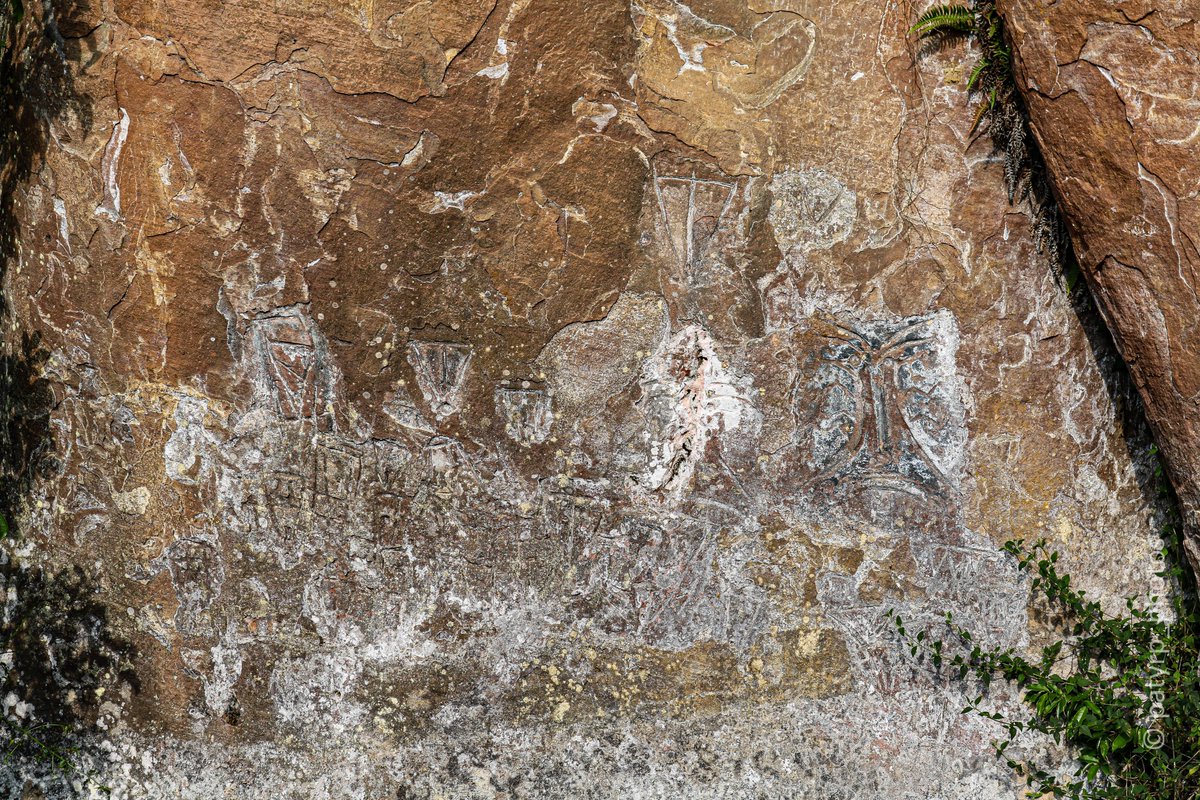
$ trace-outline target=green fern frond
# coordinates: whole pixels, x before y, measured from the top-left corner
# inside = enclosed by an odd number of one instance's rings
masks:
[[[990,64],[986,59],[982,58],[976,64],[969,77],[967,84],[967,92],[973,91]]]
[[[953,32],[970,32],[973,28],[975,20],[974,12],[965,5],[937,5],[925,12],[910,29],[909,34],[918,33],[923,36]]]

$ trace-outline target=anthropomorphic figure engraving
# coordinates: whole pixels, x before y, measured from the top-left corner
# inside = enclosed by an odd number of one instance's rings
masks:
[[[838,483],[848,480],[861,487],[920,496],[943,494],[951,485],[946,468],[957,440],[954,422],[955,401],[936,373],[937,362],[936,315],[894,321],[856,322],[815,319],[814,328],[829,342],[821,351],[813,384],[819,386],[824,399],[819,408],[820,420],[812,431],[816,481]]]
[[[324,412],[329,399],[329,382],[324,380],[317,335],[308,314],[297,306],[272,311],[253,320],[252,327],[254,344],[264,375],[272,388],[274,409],[284,420],[312,419]]]

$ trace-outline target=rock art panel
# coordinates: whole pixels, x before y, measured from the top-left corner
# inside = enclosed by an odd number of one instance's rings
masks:
[[[1147,430],[1085,304],[1056,290],[1025,215],[1008,204],[1001,167],[970,134],[965,87],[944,53],[917,60],[907,46],[908,11],[879,3],[725,2],[282,3],[272,7],[193,0],[123,0],[26,16],[27,42],[51,42],[42,26],[58,19],[72,104],[15,117],[44,128],[28,170],[5,172],[1,223],[13,236],[0,281],[0,360],[20,402],[0,403],[1,498],[21,536],[4,540],[5,563],[25,576],[86,573],[75,588],[103,622],[102,653],[130,643],[132,679],[104,684],[85,743],[96,783],[129,800],[623,797],[1016,800],[1024,790],[990,752],[991,722],[960,716],[964,689],[941,682],[897,643],[887,610],[932,627],[949,611],[990,641],[1021,649],[1039,644],[1025,585],[998,545],[1012,536],[1052,536],[1081,587],[1112,603],[1153,584],[1157,505]],[[73,799],[74,788],[22,769],[0,771],[0,796]],[[96,696],[98,682],[26,685],[0,711],[46,709],[43,696]],[[999,708],[1020,702],[1008,687],[994,687]]]

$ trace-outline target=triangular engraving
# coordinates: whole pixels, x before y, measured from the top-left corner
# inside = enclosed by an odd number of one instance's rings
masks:
[[[412,341],[408,347],[408,360],[412,367],[423,396],[439,420],[459,411],[461,402],[460,393],[474,349],[468,344],[431,341]]]
[[[654,185],[667,237],[677,261],[683,266],[693,268],[701,262],[707,254],[735,197],[737,185],[733,182],[692,175],[654,175]]]
[[[278,315],[261,318],[254,322],[263,369],[272,387],[277,412],[285,419],[304,419],[312,417],[318,411],[318,377],[319,367],[311,321],[296,309]]]

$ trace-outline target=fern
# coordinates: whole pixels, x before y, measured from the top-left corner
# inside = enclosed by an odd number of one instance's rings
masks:
[[[966,82],[967,93],[973,102],[970,136],[983,129],[987,130],[997,150],[1004,157],[1004,174],[1010,202],[1028,200],[1035,223],[1035,238],[1039,253],[1043,252],[1056,270],[1065,269],[1071,260],[1070,242],[1053,194],[1040,153],[1029,135],[1024,107],[1016,88],[1012,48],[1006,37],[1002,18],[996,8],[996,0],[967,0],[964,4],[936,4],[919,17],[909,32],[920,36],[929,45],[921,50],[922,55],[942,49],[963,39],[974,42],[979,49]]]
[[[972,124],[969,130],[969,134],[974,134],[984,120],[985,117],[991,109],[986,100],[980,102],[976,107],[975,113]]]
[[[974,12],[966,6],[960,5],[936,5],[919,17],[916,23],[910,28],[909,33],[918,33],[922,36],[935,35],[949,33],[969,33],[973,30],[975,22]]]
[[[972,92],[976,87],[984,73],[990,65],[987,60],[981,58],[972,71],[967,84],[967,91]]]

